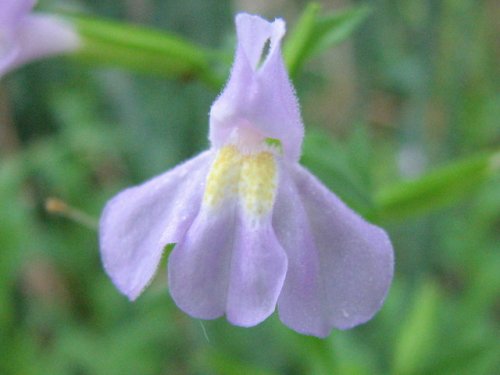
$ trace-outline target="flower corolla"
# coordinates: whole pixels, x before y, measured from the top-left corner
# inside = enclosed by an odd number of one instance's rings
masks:
[[[367,321],[380,309],[391,282],[393,273],[393,250],[389,238],[382,229],[367,222],[348,207],[307,170],[298,164],[304,131],[296,97],[285,68],[281,52],[281,41],[285,33],[285,23],[280,19],[269,22],[255,15],[239,14],[236,18],[238,42],[230,78],[224,90],[213,104],[210,113],[210,149],[169,171],[138,186],[124,190],[107,203],[100,221],[100,245],[104,267],[118,289],[132,300],[136,299],[152,279],[167,244],[176,244],[168,258],[168,282],[171,295],[177,305],[191,316],[202,319],[212,319],[225,315],[232,324],[248,327],[260,323],[277,309],[282,323],[301,333],[325,338],[333,328],[346,329]]]

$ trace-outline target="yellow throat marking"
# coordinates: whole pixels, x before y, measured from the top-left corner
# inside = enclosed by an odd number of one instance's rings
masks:
[[[264,151],[253,154],[241,154],[233,144],[222,148],[218,152],[207,178],[203,201],[205,205],[214,208],[219,207],[225,200],[237,198],[246,213],[256,216],[261,216],[271,211],[274,202],[277,183],[277,167],[274,155],[268,151]]]

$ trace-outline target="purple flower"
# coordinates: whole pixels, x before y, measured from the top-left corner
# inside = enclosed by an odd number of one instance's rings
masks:
[[[0,77],[20,65],[39,58],[77,49],[80,43],[77,35],[70,25],[60,19],[53,16],[41,14],[30,14],[36,0],[0,0]]]
[[[379,310],[390,285],[393,272],[393,250],[389,239],[383,230],[365,221],[351,210],[308,171],[298,164],[303,136],[303,127],[297,102],[281,56],[281,40],[285,33],[285,24],[280,18],[271,23],[257,16],[241,14],[236,17],[238,43],[232,73],[225,89],[212,106],[210,114],[210,149],[169,171],[141,185],[121,192],[107,204],[100,222],[100,243],[104,267],[119,290],[134,301],[152,279],[166,245],[176,243],[168,262],[168,278],[171,295],[178,306],[191,316],[202,319],[214,319],[225,314],[231,323],[241,326],[253,326],[265,320],[277,307],[280,318],[286,325],[301,333],[324,337],[334,328],[346,329],[367,321]],[[269,52],[261,63],[261,56],[268,39],[270,43]]]

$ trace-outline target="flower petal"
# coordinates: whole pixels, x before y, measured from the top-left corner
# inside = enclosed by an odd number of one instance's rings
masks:
[[[297,331],[323,337],[328,335],[331,328],[347,329],[367,321],[379,310],[386,295],[393,276],[393,252],[391,243],[383,230],[365,221],[350,209],[305,169],[299,166],[294,166],[289,169],[295,188],[281,193],[277,200],[274,222],[278,237],[283,244],[289,258],[289,269],[279,304],[280,316],[284,323]],[[302,219],[307,217],[309,225]]]
[[[79,37],[71,24],[55,16],[40,14],[28,16],[24,19],[19,28],[18,40],[23,53],[20,57],[21,62],[45,56],[47,56],[73,50],[79,47],[80,43]]]
[[[16,61],[20,50],[18,46],[10,40],[6,38],[4,41],[0,41],[0,77],[1,77],[15,66]]]
[[[220,210],[218,215],[211,215],[208,210],[202,210],[197,217],[187,232],[184,239],[176,245],[169,257],[168,264],[168,280],[170,293],[177,306],[193,317],[204,319],[213,319],[223,315],[225,310],[232,251],[235,233],[234,229],[235,215],[234,205],[226,205]]]
[[[19,26],[23,19],[29,12],[35,3],[31,0],[2,0],[0,3],[0,77],[9,70],[15,63],[20,49],[16,40],[17,38]]]
[[[280,35],[275,40],[282,37],[284,33],[284,23],[280,20],[275,24],[255,15],[241,13],[237,15],[235,20],[237,29],[238,47],[241,48],[240,52],[246,59],[253,71],[256,70],[262,56],[263,50],[266,43],[274,32],[278,32]]]
[[[107,203],[101,218],[100,225],[100,246],[104,267],[118,289],[132,300],[136,298],[148,284],[155,272],[166,244],[180,241],[199,210],[207,172],[213,156],[211,152],[206,152],[139,186],[124,190]]]
[[[231,264],[231,271],[227,305],[227,318],[232,324],[249,327],[261,322],[274,312],[279,295],[281,291],[287,270],[287,256],[277,239],[269,222],[266,220],[255,227],[244,223],[240,223],[234,245],[234,251]]]
[[[286,170],[282,170],[279,187],[273,214],[273,226],[280,242],[285,250],[288,257],[288,270],[282,292],[278,301],[278,307],[280,318],[286,325],[301,333],[323,337],[328,335],[330,328],[328,320],[328,308],[324,306],[325,302],[325,294],[322,283],[321,276],[320,258],[314,242],[309,220],[297,188]]]
[[[47,15],[28,15],[22,19],[15,30],[14,35],[6,35],[8,45],[10,46],[9,50],[16,50],[15,58],[9,60],[8,64],[3,61],[0,64],[0,76],[15,68],[20,65],[39,58],[58,54],[75,50],[80,46],[80,41],[78,36],[72,25],[56,17]]]
[[[235,325],[246,326],[256,325],[268,317],[273,312],[285,278],[287,263],[284,251],[279,244],[269,223],[252,228],[238,216],[237,201],[227,202],[218,211],[202,210],[182,241],[176,245],[169,258],[168,267],[169,287],[173,299],[180,308],[193,317],[204,319],[214,319],[226,313],[229,321]]]
[[[259,17],[246,14],[239,14],[236,21],[238,40],[234,63],[230,78],[225,89],[212,106],[210,114],[210,140],[215,147],[220,147],[226,143],[235,129],[241,127],[254,129],[264,138],[275,138],[280,140],[282,144],[285,158],[291,161],[298,161],[303,137],[303,127],[298,105],[293,88],[288,77],[281,54],[281,40],[285,31],[284,21],[278,19],[271,23],[266,21]],[[261,67],[257,67],[261,54],[268,39],[270,40],[270,50]]]
[[[11,27],[17,23],[24,16],[28,14],[35,4],[35,0],[2,0],[0,3],[0,28],[7,27]]]

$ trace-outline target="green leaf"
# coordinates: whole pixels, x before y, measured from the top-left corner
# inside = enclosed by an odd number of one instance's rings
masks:
[[[403,182],[385,188],[378,192],[375,198],[375,205],[377,209],[378,217],[385,219],[398,219],[426,212],[457,201],[461,199],[474,191],[500,170],[500,151],[497,152],[470,157],[438,169],[414,181]]]
[[[480,342],[466,343],[457,348],[453,344],[451,349],[446,347],[447,355],[442,358],[435,359],[427,366],[415,373],[421,375],[431,374],[450,375],[461,374],[494,373],[494,369],[499,367],[500,361],[497,354],[500,353],[500,345],[497,339],[489,340],[484,338]],[[492,369],[479,372],[474,370],[479,366],[485,366]]]
[[[369,188],[370,182],[368,181],[369,177],[365,176],[365,169],[369,169],[369,157],[363,153],[368,151],[364,148],[360,149],[360,145],[366,143],[362,143],[357,139],[359,134],[355,132],[346,140],[345,139],[341,142],[331,138],[328,134],[317,129],[311,128],[306,134],[304,141],[303,152],[301,162],[308,168],[328,187],[351,207],[362,214],[371,213],[374,208]]]
[[[294,77],[296,73],[303,64],[304,61],[307,56],[308,47],[314,34],[316,20],[321,6],[315,3],[310,3],[304,11],[296,26],[289,35],[284,46],[284,58],[287,64],[288,70],[291,77]]]
[[[197,79],[216,89],[220,88],[223,82],[220,76],[214,70],[213,65],[219,58],[223,59],[218,53],[185,40],[178,36],[162,31],[144,28],[128,24],[80,16],[67,16],[75,25],[78,32],[83,40],[83,47],[73,56],[80,61],[92,63],[100,63],[112,66],[118,66],[144,73],[154,74],[166,77],[187,80]]]
[[[245,375],[278,375],[274,371],[250,364],[238,359],[234,358],[227,354],[213,349],[208,349],[199,360],[200,373],[207,371],[207,367],[213,370],[215,374],[226,375],[238,374]]]
[[[414,299],[412,308],[406,320],[402,324],[399,336],[396,341],[395,354],[392,374],[401,375],[414,374],[425,362],[432,352],[436,336],[435,326],[439,304],[440,295],[436,285],[430,281],[426,281],[421,286]]]
[[[370,8],[366,6],[361,6],[340,11],[331,12],[326,14],[322,14],[320,5],[312,2],[305,10],[302,16],[288,38],[284,48],[284,53],[290,76],[293,78],[301,68],[307,59],[343,41],[353,33],[356,29],[366,18],[370,12]]]

